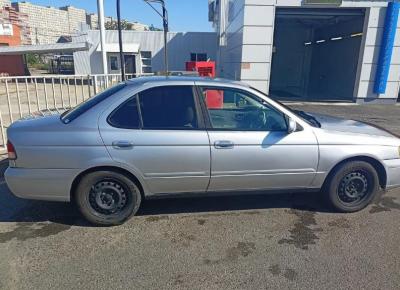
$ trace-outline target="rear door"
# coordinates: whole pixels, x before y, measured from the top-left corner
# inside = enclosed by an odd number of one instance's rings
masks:
[[[211,147],[211,177],[209,191],[234,190],[282,189],[291,188],[308,188],[315,176],[318,164],[318,147],[316,138],[311,130],[300,130],[288,135],[287,128],[287,120],[284,114],[258,97],[247,91],[233,88],[211,87],[199,87],[199,93],[205,113],[209,120],[208,129]]]
[[[100,121],[100,132],[113,160],[131,167],[133,172],[139,172],[145,181],[150,193],[203,192],[207,190],[210,176],[210,152],[208,135],[204,127],[203,121],[199,114],[197,99],[195,99],[193,86],[183,85],[175,85],[171,86],[159,86],[146,89],[124,102],[116,109],[111,109]]]

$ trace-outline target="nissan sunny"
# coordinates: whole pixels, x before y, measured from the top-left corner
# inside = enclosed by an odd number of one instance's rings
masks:
[[[11,191],[20,198],[67,202],[75,201],[84,216],[92,223],[102,225],[121,224],[136,213],[145,198],[185,194],[272,192],[299,191],[320,192],[337,212],[353,212],[365,208],[382,189],[389,189],[400,185],[400,139],[385,130],[360,122],[293,110],[245,84],[227,80],[181,77],[143,77],[121,83],[95,96],[74,108],[60,115],[26,118],[13,123],[7,131],[8,140],[9,167],[4,175]]]

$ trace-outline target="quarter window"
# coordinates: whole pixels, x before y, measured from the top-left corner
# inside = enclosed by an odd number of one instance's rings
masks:
[[[121,83],[104,91],[97,95],[89,99],[75,107],[74,109],[67,111],[61,115],[61,121],[66,124],[70,123],[71,122],[95,106],[111,96],[117,93],[126,87],[126,83]]]
[[[193,90],[191,86],[163,86],[149,89],[140,93],[139,92],[139,97],[144,130],[145,129],[193,129],[198,127],[196,109],[194,99]]]
[[[114,127],[126,129],[136,129],[140,128],[140,120],[137,105],[137,101],[136,97],[133,97],[116,109],[110,116],[108,120],[110,124]]]
[[[213,129],[228,130],[235,130],[246,131],[250,130],[255,131],[286,131],[287,127],[286,118],[284,114],[263,101],[259,98],[241,90],[228,89],[202,88],[202,96],[208,112],[211,124]]]

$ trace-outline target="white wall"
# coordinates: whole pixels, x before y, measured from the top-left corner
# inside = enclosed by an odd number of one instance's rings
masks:
[[[222,1],[226,1],[226,6],[228,10],[226,17],[226,28],[220,28],[224,31],[225,35],[226,42],[226,46],[221,47],[220,63],[218,65],[219,71],[219,75],[226,78],[234,79],[239,80],[241,77],[241,64],[242,60],[243,38],[244,9],[245,0],[220,0]]]
[[[398,98],[400,79],[400,19],[397,28],[395,46],[393,51],[392,60],[389,72],[389,77],[387,85],[386,93],[378,95],[373,92],[374,83],[382,36],[383,32],[383,28],[386,12],[386,8],[374,3],[375,7],[371,7],[368,11],[366,18],[364,31],[367,32],[364,38],[364,46],[360,57],[359,80],[358,85],[355,92],[359,102],[372,101],[378,98],[382,100],[393,100]]]
[[[275,15],[275,7],[302,7],[303,0],[220,0],[228,2],[227,6],[229,18],[226,29],[227,45],[220,48],[221,56],[220,66],[222,70],[221,75],[225,77],[244,81],[265,92],[269,91]],[[388,1],[382,0],[372,1],[364,1],[360,0],[348,1],[344,0],[341,7],[367,8],[367,12],[363,40],[361,47],[354,94],[359,99],[397,99],[400,81],[400,22],[399,22],[389,79],[386,93],[382,95],[373,94],[373,85],[385,15]]]
[[[185,70],[185,63],[190,60],[190,53],[206,53],[211,60],[216,60],[217,50],[217,38],[216,33],[204,32],[192,32],[180,33],[170,32],[168,36],[169,64],[169,69],[177,71]],[[123,31],[123,43],[139,43],[141,51],[152,51],[152,62],[153,72],[164,70],[164,53],[163,32],[156,32],[148,31],[144,32],[138,31]],[[75,38],[73,41],[88,41],[93,44],[89,51],[74,53],[75,71],[76,74],[102,74],[101,52],[96,51],[100,41],[100,36],[98,31],[88,31],[87,37],[84,36]],[[117,31],[106,31],[106,43],[118,43],[118,35]]]

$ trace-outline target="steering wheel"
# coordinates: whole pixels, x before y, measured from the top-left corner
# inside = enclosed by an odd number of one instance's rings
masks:
[[[265,129],[266,127],[268,117],[266,111],[261,108],[256,112],[254,113],[252,117],[249,121],[250,128],[255,129]]]

